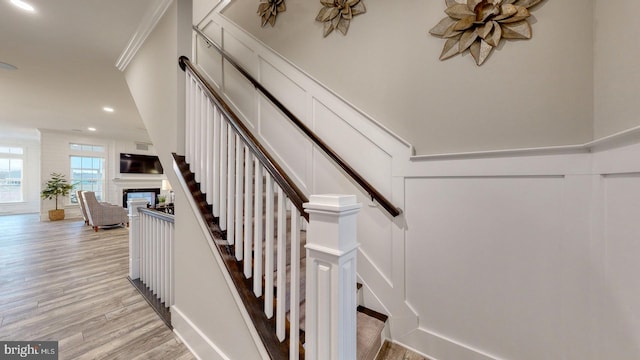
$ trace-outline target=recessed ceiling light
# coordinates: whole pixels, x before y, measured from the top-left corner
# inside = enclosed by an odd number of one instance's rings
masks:
[[[3,62],[0,62],[0,69],[11,70],[17,70],[17,67],[11,64]]]
[[[97,129],[93,127],[89,127],[86,129],[93,132],[97,130]]]
[[[114,109],[111,107],[105,107],[107,106],[103,107],[103,110],[106,112],[114,112]]]
[[[16,6],[26,11],[33,12],[35,12],[35,8],[31,5],[21,0],[11,0],[11,3]]]

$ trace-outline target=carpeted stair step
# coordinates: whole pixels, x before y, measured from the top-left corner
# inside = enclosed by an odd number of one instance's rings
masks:
[[[387,316],[362,306],[358,306],[357,311],[357,360],[374,360],[376,357],[382,345],[382,332],[385,326]]]

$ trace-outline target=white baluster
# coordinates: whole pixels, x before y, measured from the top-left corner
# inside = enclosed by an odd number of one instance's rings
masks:
[[[141,234],[140,255],[141,259],[140,270],[140,279],[143,284],[146,280],[146,267],[147,263],[146,252],[146,232],[147,234],[146,222],[144,218],[144,214],[140,214]]]
[[[305,355],[308,360],[321,360],[356,359],[356,265],[358,244],[357,239],[357,215],[361,206],[357,201],[355,196],[327,195],[312,195],[309,203],[304,205],[306,211],[310,216],[307,233],[306,256],[306,296]]]
[[[167,273],[167,269],[169,264],[168,258],[169,248],[169,228],[171,224],[167,220],[164,223],[164,235],[162,238],[162,302],[166,304],[167,302],[167,294],[169,291],[169,277]]]
[[[203,94],[200,85],[198,85],[198,98],[197,117],[195,121],[194,140],[194,155],[193,153],[194,162],[191,167],[192,171],[195,175],[195,179],[197,182],[201,182],[201,174],[200,168],[202,152],[201,143],[201,126],[203,121],[206,117],[206,99]]]
[[[152,238],[153,234],[152,230],[153,230],[151,222],[149,216],[145,214],[145,222],[147,230],[145,238],[145,255],[146,259],[145,274],[145,285],[149,286],[151,283],[151,268],[152,264],[151,249],[151,243],[150,239]]]
[[[236,155],[236,136],[230,126],[227,126],[228,130],[228,151],[227,174],[227,197],[228,201],[227,214],[227,240],[230,245],[235,244],[235,217],[236,181],[235,177]]]
[[[170,228],[169,247],[169,264],[168,268],[169,274],[169,290],[170,292],[168,296],[168,302],[167,306],[169,307],[175,305],[175,295],[174,288],[175,284],[174,273],[174,251],[175,229],[175,224],[172,223]]]
[[[155,234],[152,240],[154,256],[153,279],[154,279],[153,284],[153,289],[154,294],[158,295],[159,285],[160,281],[159,276],[160,252],[160,248],[158,245],[158,240],[161,235],[161,230],[158,218],[153,218]]]
[[[289,203],[291,206],[291,257],[290,268],[291,266],[290,291],[290,314],[289,318],[290,326],[290,349],[289,358],[292,360],[298,360],[299,356],[300,302],[300,216],[298,208]]]
[[[255,199],[254,204],[254,273],[253,290],[256,297],[262,296],[262,282],[263,272],[262,274],[263,252],[263,185],[262,166],[260,162],[256,160],[255,162],[254,185],[255,189],[254,194]]]
[[[185,161],[190,164],[191,160],[191,129],[193,125],[193,116],[194,112],[193,99],[193,90],[194,82],[193,78],[189,72],[187,72],[186,96],[186,100],[185,104],[186,108],[185,127]]]
[[[253,222],[253,188],[252,183],[255,179],[253,178],[254,158],[250,150],[246,147],[245,152],[245,169],[244,206],[244,259],[243,266],[244,274],[247,279],[252,277],[252,268],[253,232],[252,228]]]
[[[163,289],[162,294],[162,302],[166,304],[167,303],[168,285],[168,275],[167,271],[168,267],[168,238],[170,235],[169,227],[170,229],[170,224],[167,220],[164,223],[164,234],[161,245],[163,250],[162,267],[161,271],[163,275],[162,288]]]
[[[286,220],[285,197],[281,188],[278,185],[277,192],[277,262],[276,266],[277,286],[276,284],[277,292],[276,297],[277,301],[276,306],[276,333],[279,340],[284,342],[286,335],[286,300],[286,259],[287,255],[286,248]]]
[[[265,219],[265,301],[265,315],[270,319],[273,315],[273,301],[274,293],[273,289],[274,283],[273,275],[274,271],[274,203],[273,181],[269,173],[265,173],[266,180]]]
[[[190,164],[190,168],[194,175],[196,182],[201,182],[200,178],[201,174],[199,170],[200,158],[201,154],[200,141],[200,126],[202,122],[202,118],[204,117],[203,110],[204,108],[203,103],[205,100],[202,90],[199,84],[197,84],[196,101],[196,112],[194,121],[193,132],[192,141],[193,139],[193,152],[192,157],[194,162]]]
[[[145,214],[145,220],[148,231],[146,236],[145,243],[147,263],[145,267],[146,276],[145,283],[146,286],[149,287],[152,285],[152,273],[151,275],[152,263],[151,240],[153,236],[153,228],[151,220],[149,216]]]
[[[201,191],[206,194],[206,202],[211,203],[212,199],[211,185],[211,172],[213,172],[212,163],[213,144],[212,140],[214,136],[213,131],[214,125],[213,125],[216,109],[208,98],[207,100],[207,114],[204,128],[202,134],[200,135],[204,137],[203,166],[203,173],[201,187]]]
[[[235,184],[236,191],[235,198],[235,250],[236,260],[241,261],[243,258],[243,194],[242,194],[244,174],[243,170],[244,162],[244,146],[238,135],[236,137],[236,155]]]
[[[228,145],[228,137],[227,126],[225,118],[221,115],[220,122],[220,158],[218,182],[219,186],[218,188],[220,199],[220,211],[219,226],[222,231],[227,230],[227,175]]]
[[[219,181],[218,174],[220,171],[220,128],[221,118],[222,114],[216,106],[216,108],[213,125],[213,141],[212,171],[211,173],[212,177],[211,186],[209,186],[212,196],[213,213],[215,217],[220,217],[220,190],[218,182]]]
[[[141,223],[142,221],[144,232],[143,230],[142,245],[142,257],[143,263],[141,269],[142,269],[141,274],[141,281],[146,284],[148,281],[148,268],[149,264],[148,251],[148,245],[149,227],[148,220],[145,214],[141,214]]]
[[[164,250],[164,239],[166,235],[166,222],[158,219],[158,226],[160,234],[156,240],[156,245],[158,248],[159,259],[158,260],[158,293],[157,297],[159,298],[161,302],[164,300],[164,261],[165,257]]]

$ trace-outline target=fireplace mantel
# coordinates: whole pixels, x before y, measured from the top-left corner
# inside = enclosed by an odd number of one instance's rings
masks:
[[[117,178],[113,178],[112,181],[116,184],[126,183],[131,182],[155,182],[160,181],[160,182],[165,178],[161,177],[154,176],[152,177],[131,177]]]

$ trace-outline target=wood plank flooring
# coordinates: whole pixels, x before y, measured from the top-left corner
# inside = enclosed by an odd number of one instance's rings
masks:
[[[101,229],[97,234],[81,220],[76,219],[53,222],[39,222],[39,214],[0,216],[0,340],[29,341],[59,341],[60,359],[196,359],[165,325],[128,281],[128,228]]]
[[[395,343],[385,341],[376,358],[376,360],[430,360],[422,356]]]

